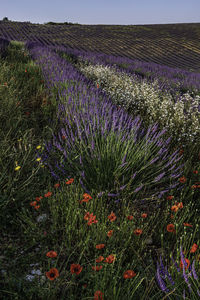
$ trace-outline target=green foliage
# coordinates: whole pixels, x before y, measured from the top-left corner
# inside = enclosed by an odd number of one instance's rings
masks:
[[[2,196],[0,200],[1,216],[7,211],[6,217],[2,219],[7,225],[8,219],[13,224],[13,217],[23,201],[26,202],[30,194],[27,187],[31,185],[34,192],[40,189],[40,184],[45,182],[46,178],[45,171],[42,171],[35,157],[35,148],[39,143],[43,143],[43,134],[47,136],[48,116],[44,108],[45,104],[48,100],[48,96],[44,89],[44,85],[41,81],[43,80],[40,70],[30,59],[21,42],[12,42],[8,50],[8,55],[5,60],[0,60],[0,82],[2,83],[0,87],[0,100],[1,104],[0,113],[0,141],[0,166],[1,170],[0,177],[0,188],[2,192]],[[42,172],[43,176],[39,182],[37,175]],[[17,164],[21,167],[18,171],[14,171]]]

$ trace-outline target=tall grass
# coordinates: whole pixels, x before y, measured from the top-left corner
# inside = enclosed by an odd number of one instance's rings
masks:
[[[130,200],[130,193],[120,190],[120,206],[112,205],[112,195],[108,193],[99,193],[97,179],[105,184],[111,180],[109,170],[114,153],[110,143],[114,136],[104,140],[99,133],[99,154],[107,153],[106,162],[98,165],[98,159],[94,161],[100,173],[96,179],[91,171],[94,164],[85,155],[86,177],[90,185],[90,194],[86,193],[79,182],[78,171],[74,176],[58,182],[50,176],[48,168],[42,164],[40,158],[45,148],[45,142],[51,138],[53,132],[59,132],[60,126],[57,121],[58,109],[56,101],[56,91],[51,94],[45,86],[40,68],[31,60],[27,51],[21,43],[12,42],[8,49],[8,56],[0,61],[0,92],[1,106],[0,131],[1,201],[1,230],[0,282],[1,284],[0,293],[3,299],[123,299],[186,299],[198,299],[200,287],[199,278],[200,274],[199,231],[199,184],[200,160],[198,144],[190,143],[182,152],[180,145],[172,145],[171,152],[177,147],[181,156],[180,164],[184,163],[182,177],[176,179],[182,186],[181,190],[172,189],[162,198],[154,197],[158,207],[145,204],[140,206]],[[129,147],[129,160],[135,153],[135,148]],[[80,150],[75,150],[71,159],[80,156]],[[188,267],[185,272],[183,255],[185,256]],[[121,165],[122,156],[119,151],[117,159]],[[144,200],[146,193],[141,193],[138,197]],[[54,156],[59,157],[57,150]],[[77,168],[81,164],[77,161]],[[104,171],[107,177],[105,182]]]

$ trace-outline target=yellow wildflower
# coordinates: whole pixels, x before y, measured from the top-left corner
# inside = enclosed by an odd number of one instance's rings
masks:
[[[15,169],[15,171],[17,171],[22,167],[19,166],[18,165]]]

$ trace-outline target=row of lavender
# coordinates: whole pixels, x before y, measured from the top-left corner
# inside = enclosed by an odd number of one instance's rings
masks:
[[[89,51],[80,51],[80,50],[63,47],[57,47],[57,51],[64,52],[73,56],[82,61],[87,62],[87,61],[96,64],[101,64],[107,66],[115,67],[117,70],[122,71],[128,74],[131,74],[140,78],[145,78],[150,81],[154,81],[156,79],[159,83],[161,89],[169,92],[175,96],[178,91],[183,93],[187,91],[193,92],[195,94],[200,94],[200,73],[196,73],[187,71],[177,68],[173,68],[158,64],[154,63],[149,63],[118,56],[109,55],[101,53],[97,53]]]
[[[58,109],[57,117],[59,121],[59,130],[53,133],[52,140],[46,142],[45,149],[42,155],[38,151],[37,156],[42,158],[43,163],[49,168],[52,175],[56,181],[64,179],[71,176],[79,178],[81,184],[83,188],[87,193],[91,193],[93,189],[100,193],[105,192],[112,197],[120,197],[122,191],[131,195],[133,200],[145,189],[148,195],[153,197],[157,196],[160,198],[175,187],[181,189],[180,183],[176,179],[182,174],[180,170],[184,165],[176,165],[181,158],[177,151],[170,155],[168,149],[170,138],[166,141],[159,139],[166,131],[158,132],[158,128],[157,124],[150,126],[146,132],[141,127],[142,122],[139,115],[134,119],[126,113],[123,109],[119,109],[106,95],[98,89],[74,67],[68,62],[57,55],[54,51],[49,48],[29,43],[26,45],[32,57],[41,67],[49,89],[57,90],[56,94]],[[151,182],[149,179],[150,172],[154,178]],[[140,153],[133,158],[131,153]],[[105,164],[107,168],[105,173]],[[119,198],[116,202],[120,202]]]

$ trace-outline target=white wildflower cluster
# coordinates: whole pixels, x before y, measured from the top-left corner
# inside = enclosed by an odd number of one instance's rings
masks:
[[[180,96],[176,102],[170,93],[161,92],[157,80],[151,83],[146,80],[137,80],[134,76],[118,71],[114,68],[108,66],[98,65],[94,65],[90,63],[85,64],[83,61],[79,63],[79,69],[84,75],[100,85],[101,88],[110,96],[114,103],[127,109],[135,115],[140,114],[146,122],[146,121],[150,124],[157,122],[163,127],[165,127],[170,134],[179,138],[179,140],[183,138],[189,142],[193,142],[200,132],[200,112],[198,112],[198,106],[200,103],[200,96],[191,97],[189,93]]]

